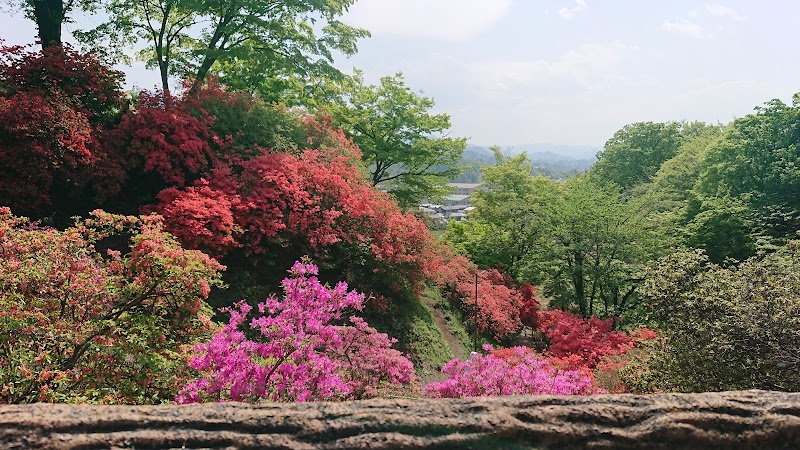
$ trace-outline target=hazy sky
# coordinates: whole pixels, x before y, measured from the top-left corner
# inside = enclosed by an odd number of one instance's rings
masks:
[[[343,21],[369,29],[374,37],[361,42],[356,57],[336,60],[340,69],[363,68],[368,81],[375,82],[382,76],[402,71],[410,87],[436,99],[436,111],[451,114],[454,136],[467,136],[476,144],[509,144],[540,143],[601,145],[624,124],[638,121],[699,120],[724,123],[751,112],[753,108],[774,97],[789,102],[793,93],[800,90],[800,40],[797,33],[800,2],[792,0],[689,1],[603,0],[359,0]],[[0,34],[11,43],[30,42],[35,28],[21,17],[0,18]],[[139,67],[127,70],[130,81],[144,88],[158,84],[157,74]]]

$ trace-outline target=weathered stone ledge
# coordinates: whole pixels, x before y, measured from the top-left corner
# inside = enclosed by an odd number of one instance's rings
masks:
[[[800,448],[800,394],[759,391],[741,391],[703,394],[609,395],[590,397],[517,397],[439,400],[384,399],[358,402],[254,405],[229,403],[177,406],[106,406],[46,404],[0,406],[0,447],[13,449],[172,448],[390,449],[409,448],[476,448],[499,449],[537,448],[548,449],[575,448],[610,449],[638,448],[659,449],[689,448],[698,449],[741,449]]]

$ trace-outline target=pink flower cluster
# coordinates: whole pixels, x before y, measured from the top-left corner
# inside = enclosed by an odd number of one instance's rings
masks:
[[[253,307],[243,302],[228,310],[231,316],[229,323],[207,343],[195,346],[197,354],[189,364],[203,375],[185,386],[176,398],[178,404],[215,400],[254,401],[265,399],[276,401],[306,401],[355,399],[370,397],[417,381],[412,363],[398,351],[391,348],[394,340],[370,327],[359,317],[350,317],[351,326],[336,326],[331,323],[343,320],[346,310],[361,308],[365,296],[352,291],[348,292],[346,283],[340,282],[332,290],[322,285],[316,277],[318,269],[313,265],[296,262],[290,271],[292,276],[283,280],[284,297],[280,299],[273,296],[258,305],[259,314],[250,321],[249,328],[261,334],[259,341],[249,340],[241,329]]]
[[[429,383],[426,387],[426,392],[430,397],[445,398],[453,398],[507,395],[587,395],[602,392],[595,388],[591,374],[585,370],[558,370],[545,358],[524,347],[514,347],[515,358],[501,358],[491,353],[486,355],[474,354],[466,361],[452,360],[441,369],[448,377],[445,381]],[[484,345],[484,350],[490,351],[494,350],[488,345]]]

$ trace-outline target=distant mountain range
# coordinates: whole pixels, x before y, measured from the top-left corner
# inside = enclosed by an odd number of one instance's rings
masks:
[[[570,176],[576,173],[587,170],[596,160],[596,154],[602,147],[570,145],[538,144],[511,145],[501,146],[503,153],[509,156],[515,156],[525,151],[532,163],[534,174],[540,174],[557,179]],[[493,152],[486,146],[468,144],[462,156],[462,165],[469,166],[456,181],[461,182],[479,182],[481,177],[479,167],[494,164],[495,160]]]
[[[541,154],[543,158],[553,159],[545,155],[553,155],[575,160],[586,159],[596,161],[596,155],[602,148],[602,146],[549,144],[538,143],[534,144],[501,145],[504,154],[512,156],[525,152],[534,160],[534,155]],[[477,156],[483,156],[487,155],[491,157],[494,154],[489,150],[489,146],[482,145],[468,144],[465,154],[469,151]]]

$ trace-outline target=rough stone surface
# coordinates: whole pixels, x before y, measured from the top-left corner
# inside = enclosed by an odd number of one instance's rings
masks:
[[[741,391],[703,394],[607,395],[588,397],[512,397],[442,400],[383,399],[359,402],[255,405],[226,403],[178,406],[105,406],[46,404],[0,406],[0,448],[71,449],[114,448],[146,449],[178,448],[383,449],[420,448],[554,449],[571,448],[614,449],[637,448],[664,449],[684,448],[705,449],[741,449],[800,448],[800,394],[759,391]]]

